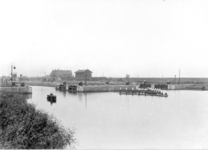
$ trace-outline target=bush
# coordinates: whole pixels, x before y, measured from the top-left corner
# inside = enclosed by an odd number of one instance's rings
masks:
[[[32,149],[60,149],[65,147],[74,143],[73,135],[73,131],[66,129],[58,123],[58,122],[55,118],[40,110],[37,110],[33,104],[29,104],[26,100],[22,95],[6,93],[0,93],[0,142],[4,147],[5,143],[11,147],[9,148]]]

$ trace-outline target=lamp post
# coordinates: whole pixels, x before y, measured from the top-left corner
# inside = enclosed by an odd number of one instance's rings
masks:
[[[11,66],[11,83],[12,85],[13,77],[13,69],[16,69],[16,67],[12,65]]]

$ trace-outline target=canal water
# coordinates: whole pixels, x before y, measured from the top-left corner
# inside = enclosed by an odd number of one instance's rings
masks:
[[[66,127],[75,129],[75,137],[77,141],[75,147],[78,149],[203,149],[208,149],[208,91],[167,91],[169,98],[133,95],[118,95],[120,94],[115,92],[99,93],[84,93],[72,94],[68,92],[63,92],[57,91],[52,87],[33,86],[33,96],[28,98],[28,102],[36,104],[37,108],[52,114]],[[55,94],[57,97],[57,102],[53,104],[49,103],[46,99],[46,96],[51,93]]]

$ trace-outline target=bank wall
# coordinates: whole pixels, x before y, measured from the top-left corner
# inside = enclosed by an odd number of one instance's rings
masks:
[[[51,82],[36,82],[26,81],[25,84],[31,86],[42,86],[53,87],[57,86],[55,85],[59,83]]]
[[[105,84],[94,85],[91,83],[87,83],[87,86],[83,85],[85,91],[117,91],[121,88],[130,88],[134,87],[135,88],[136,86],[140,86],[139,84],[137,85],[103,85]],[[200,87],[204,86],[204,89],[207,90],[208,90],[208,84],[204,85],[205,84],[197,84],[199,85],[191,84],[172,84],[168,85],[168,90],[187,90],[191,89],[194,90],[194,88],[190,88],[191,86],[195,86],[197,90],[197,86]],[[24,83],[29,86],[41,86],[56,87],[57,84],[62,84],[62,82],[34,82],[28,81]],[[76,85],[80,82],[76,81],[71,81],[66,83],[68,85]],[[153,84],[152,83],[151,87],[154,88]],[[198,89],[200,89],[199,87]]]
[[[26,86],[24,87],[0,87],[0,91],[3,92],[7,92],[18,93],[27,94],[31,94],[32,92],[32,87]]]
[[[100,86],[94,85],[95,86],[89,85],[91,86],[83,86],[85,92],[97,92],[101,91],[99,92],[106,91],[112,91],[127,90],[136,90],[136,87],[139,87],[135,85],[98,85]]]

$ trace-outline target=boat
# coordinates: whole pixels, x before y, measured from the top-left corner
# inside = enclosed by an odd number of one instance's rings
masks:
[[[56,102],[56,96],[51,93],[50,95],[47,95],[47,100],[51,102]]]
[[[57,84],[55,88],[56,90],[65,91],[67,90],[67,87],[66,82],[61,83],[63,84]]]

